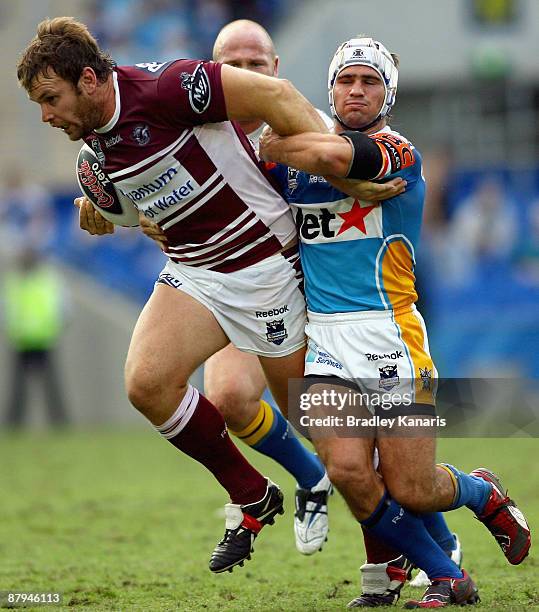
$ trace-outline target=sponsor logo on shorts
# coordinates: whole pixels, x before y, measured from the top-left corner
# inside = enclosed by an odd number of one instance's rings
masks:
[[[379,388],[386,390],[390,390],[399,384],[398,368],[396,364],[392,364],[379,368],[380,379],[379,380]]]
[[[185,90],[189,92],[189,101],[192,108],[196,113],[201,114],[208,108],[211,100],[211,92],[209,79],[203,65],[199,63],[192,75],[187,72],[182,72],[180,76],[181,82],[181,87]]]
[[[179,288],[183,283],[170,274],[164,272],[160,274],[158,278],[158,282],[175,288]]]
[[[403,351],[397,350],[391,353],[377,354],[365,353],[365,355],[369,361],[376,361],[385,359],[394,361],[403,357]]]
[[[333,356],[324,351],[310,338],[305,360],[307,364],[308,363],[313,363],[322,365],[326,365],[337,369],[342,370],[343,368],[342,364],[336,360]]]
[[[268,342],[278,345],[282,344],[288,336],[286,328],[284,324],[284,319],[280,319],[269,322],[266,322],[266,335]]]
[[[422,390],[426,391],[430,391],[432,388],[432,369],[428,369],[427,367],[423,368],[419,367],[420,375],[422,382]]]
[[[308,348],[305,358],[305,362],[308,363],[314,363],[316,359],[317,354],[315,350],[311,348]]]
[[[284,306],[271,309],[267,311],[256,311],[255,314],[256,318],[265,318],[278,316],[290,311],[289,310],[288,305],[284,305]]]
[[[343,367],[341,363],[335,360],[332,356],[325,352],[318,350],[317,356],[315,362],[315,363],[323,365],[327,365],[334,368],[341,370]]]

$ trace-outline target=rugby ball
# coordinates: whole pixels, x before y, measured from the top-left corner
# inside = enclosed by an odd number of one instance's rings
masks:
[[[94,151],[85,142],[78,154],[76,164],[76,174],[80,189],[104,218],[116,225],[130,227],[139,226],[139,213],[131,200],[117,191],[113,183],[102,167]]]

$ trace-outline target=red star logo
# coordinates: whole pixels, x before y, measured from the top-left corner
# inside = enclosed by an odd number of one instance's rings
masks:
[[[341,234],[353,227],[355,227],[363,233],[367,235],[364,218],[377,206],[360,207],[359,200],[355,199],[351,209],[345,213],[338,213],[340,217],[344,220],[344,222],[338,232],[337,235]]]

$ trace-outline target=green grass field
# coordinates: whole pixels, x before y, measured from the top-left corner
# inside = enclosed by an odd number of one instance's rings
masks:
[[[52,609],[117,610],[165,610],[320,611],[345,609],[347,602],[358,594],[358,569],[364,558],[360,529],[337,494],[331,500],[331,537],[323,552],[304,558],[295,551],[292,527],[293,479],[277,465],[249,450],[248,454],[259,468],[284,487],[287,511],[273,527],[265,529],[257,541],[254,559],[231,574],[212,575],[207,568],[210,553],[224,531],[222,508],[226,495],[203,468],[180,454],[150,430],[128,432],[96,431],[0,435],[0,590],[62,591],[64,605]],[[482,599],[480,610],[539,610],[539,557],[534,550],[521,567],[509,566],[490,534],[464,508],[449,515],[450,527],[458,532],[464,547],[464,566],[477,581]],[[468,470],[484,464],[499,473],[535,528],[539,525],[539,486],[538,441],[533,439],[487,440],[441,440],[439,456]],[[398,606],[418,591],[407,586]]]

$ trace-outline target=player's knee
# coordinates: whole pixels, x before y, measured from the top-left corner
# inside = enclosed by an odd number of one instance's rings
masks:
[[[241,386],[231,381],[227,381],[227,385],[221,385],[218,389],[212,386],[206,388],[205,395],[210,402],[218,409],[225,418],[236,410],[238,405],[245,402],[243,395]]]
[[[206,394],[207,399],[219,410],[226,422],[228,427],[235,432],[245,428],[251,422],[258,412],[258,398],[251,398],[244,385],[230,381],[224,386],[222,386],[218,389],[210,388]]]
[[[129,400],[132,405],[144,415],[149,416],[152,404],[159,395],[160,385],[158,381],[150,376],[148,372],[141,368],[126,369],[125,381],[127,394]]]
[[[156,417],[169,412],[180,404],[187,383],[177,378],[173,380],[171,376],[159,375],[158,370],[148,363],[127,362],[125,370],[125,383],[127,395],[130,402],[137,410],[152,421]]]
[[[417,478],[403,476],[398,482],[390,484],[386,482],[389,492],[395,501],[413,512],[421,513],[425,512],[429,512],[433,510],[434,495],[435,491],[433,481],[426,477]]]
[[[345,490],[351,488],[358,492],[368,490],[372,485],[372,480],[375,476],[374,472],[367,469],[357,458],[335,454],[327,457],[326,468],[330,481],[340,490]]]

